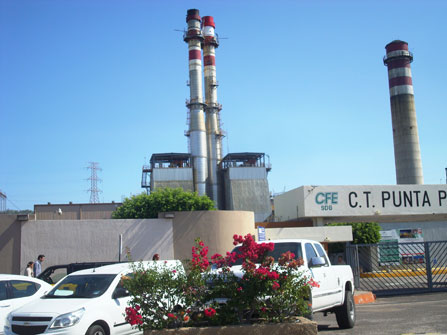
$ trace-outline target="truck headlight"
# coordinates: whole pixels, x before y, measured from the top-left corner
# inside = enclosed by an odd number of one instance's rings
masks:
[[[6,318],[5,323],[5,327],[9,328],[11,327],[12,317],[12,313],[9,313]]]
[[[56,318],[50,327],[50,328],[54,329],[57,328],[63,328],[72,326],[78,323],[82,317],[85,311],[85,308],[82,308],[78,310],[73,312],[61,315]]]

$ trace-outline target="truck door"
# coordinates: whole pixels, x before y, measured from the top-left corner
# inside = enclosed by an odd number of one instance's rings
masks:
[[[343,290],[341,289],[341,285],[342,285],[339,271],[334,271],[334,268],[330,266],[330,263],[326,254],[322,246],[318,243],[314,243],[314,246],[317,252],[319,257],[323,257],[325,259],[326,265],[321,268],[325,275],[325,279],[328,285],[328,303],[331,305],[338,304],[342,299]]]
[[[330,295],[332,294],[331,285],[329,284],[327,270],[326,272],[325,266],[312,266],[312,258],[319,257],[312,243],[309,242],[305,244],[305,249],[307,264],[309,268],[313,280],[318,283],[318,287],[312,287],[312,305],[314,312],[325,308],[331,305],[331,299]]]

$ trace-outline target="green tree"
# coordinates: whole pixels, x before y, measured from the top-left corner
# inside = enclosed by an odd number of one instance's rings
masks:
[[[379,242],[381,237],[380,232],[381,228],[379,224],[374,222],[358,222],[354,223],[331,223],[327,226],[351,226],[353,235],[353,244],[374,244]],[[345,248],[345,243],[330,243],[329,246],[329,253],[336,253],[343,252]]]
[[[346,225],[352,226],[353,238],[353,244],[374,244],[379,242],[381,237],[380,232],[381,229],[379,224],[374,222],[357,222],[353,223],[332,223],[328,226],[348,226]]]
[[[165,188],[155,190],[149,195],[143,193],[130,198],[126,198],[122,206],[118,207],[112,214],[112,218],[117,219],[150,218],[157,218],[159,212],[178,211],[212,210],[216,209],[214,203],[208,196],[198,196],[197,193],[187,192],[180,188]]]

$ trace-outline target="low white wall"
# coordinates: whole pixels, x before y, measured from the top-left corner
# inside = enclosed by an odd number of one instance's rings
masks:
[[[158,253],[161,259],[174,259],[172,219],[127,219],[125,220],[48,220],[28,221],[22,226],[21,260],[21,274],[27,262],[36,259],[39,254],[44,254],[46,258],[43,268],[53,265],[77,262],[106,261],[117,261],[119,257],[119,235],[123,234],[123,252],[120,260],[126,260],[126,246],[129,250],[133,260],[151,260],[154,253]]]
[[[315,240],[321,242],[345,242],[353,240],[352,231],[352,226],[335,226],[331,227],[325,226],[327,227],[313,227],[291,228],[266,228],[266,239],[290,239],[294,238]]]

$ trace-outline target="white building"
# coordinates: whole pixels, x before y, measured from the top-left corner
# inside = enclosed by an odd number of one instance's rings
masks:
[[[425,241],[434,241],[447,240],[447,185],[393,185],[319,186],[302,186],[274,197],[275,221],[291,221],[312,220],[314,226],[323,226],[329,223],[338,222],[378,222],[383,230],[402,229],[421,229]]]

